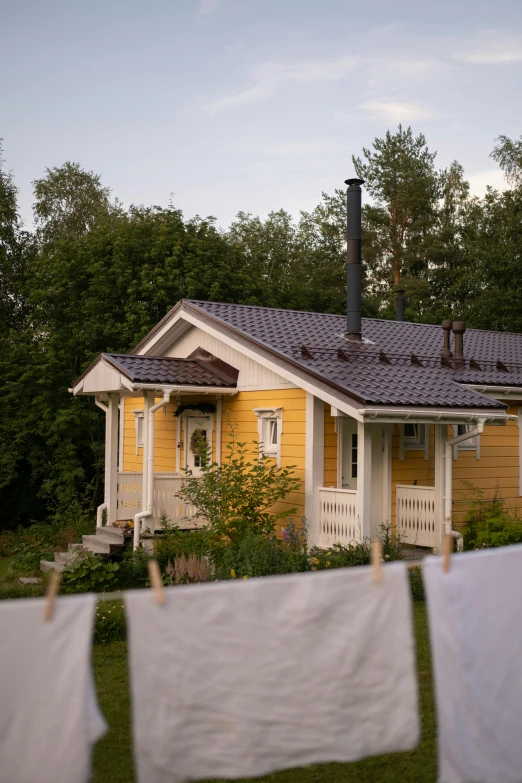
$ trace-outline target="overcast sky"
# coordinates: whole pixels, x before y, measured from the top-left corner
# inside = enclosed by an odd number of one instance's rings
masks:
[[[503,180],[489,153],[498,134],[518,137],[522,132],[522,0],[393,0],[80,0],[0,0],[0,137],[4,137],[4,157],[19,186],[21,212],[27,223],[31,221],[32,181],[44,175],[45,169],[72,160],[96,172],[122,202],[166,205],[170,199],[187,215],[214,215],[226,227],[239,210],[262,215],[282,207],[294,213],[316,206],[323,190],[330,193],[354,172],[350,157],[401,122],[425,133],[430,148],[438,151],[437,165],[444,168],[455,158],[463,164],[474,191],[481,194],[487,183],[501,187]]]

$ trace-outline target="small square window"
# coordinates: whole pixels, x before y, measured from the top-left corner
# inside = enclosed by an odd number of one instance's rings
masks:
[[[282,409],[253,409],[258,419],[258,434],[260,454],[276,458],[279,465],[280,462],[280,454],[282,427]]]

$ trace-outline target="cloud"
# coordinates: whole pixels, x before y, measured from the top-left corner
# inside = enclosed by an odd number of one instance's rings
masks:
[[[437,116],[434,110],[424,105],[405,101],[376,101],[368,101],[359,105],[359,108],[378,119],[395,123],[406,123],[422,119],[429,119]]]
[[[522,36],[510,34],[498,31],[483,31],[477,35],[475,40],[464,43],[461,51],[454,55],[454,59],[470,64],[499,65],[522,61]]]
[[[208,103],[205,108],[209,113],[214,113],[246,104],[255,103],[269,98],[277,92],[285,83],[292,82],[310,84],[338,80],[343,78],[357,65],[357,58],[353,56],[342,56],[333,60],[313,61],[303,61],[295,63],[264,62],[254,66],[250,69],[250,75],[253,83],[251,87],[215,99]]]

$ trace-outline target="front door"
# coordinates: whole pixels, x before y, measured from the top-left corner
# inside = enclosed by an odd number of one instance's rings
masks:
[[[205,448],[210,448],[212,441],[212,417],[203,415],[201,416],[187,416],[186,433],[185,460],[187,469],[191,470],[193,475],[197,476],[201,475],[201,468],[205,460]]]
[[[356,420],[349,418],[341,418],[342,434],[342,451],[341,474],[341,485],[343,489],[357,490],[357,469],[358,447],[358,425]]]

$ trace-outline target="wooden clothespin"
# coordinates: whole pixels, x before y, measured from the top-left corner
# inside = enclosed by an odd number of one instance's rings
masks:
[[[382,543],[379,539],[371,543],[371,562],[373,573],[373,579],[374,583],[380,583],[382,576]]]
[[[156,602],[159,606],[163,606],[165,603],[165,594],[159,565],[157,561],[153,559],[148,562],[148,569],[151,586],[154,591]]]
[[[61,579],[61,573],[56,570],[51,571],[47,588],[44,609],[44,621],[50,621],[53,616],[55,599],[59,590],[59,587]]]
[[[443,571],[447,573],[450,571],[451,557],[453,550],[453,544],[454,540],[452,534],[446,534],[443,539],[442,546],[442,561]]]

